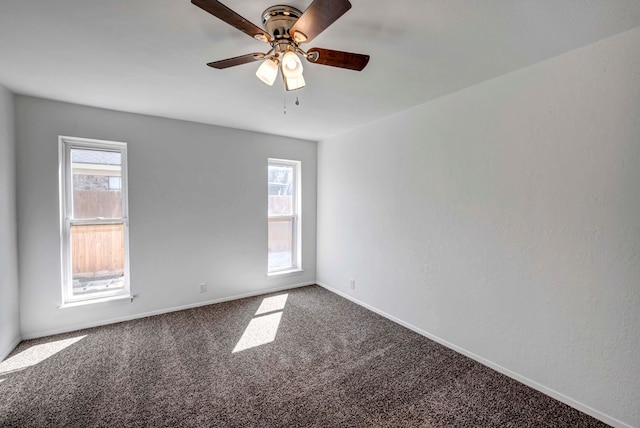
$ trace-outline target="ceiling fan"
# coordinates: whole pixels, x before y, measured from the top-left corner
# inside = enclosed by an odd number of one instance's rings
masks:
[[[280,70],[287,92],[305,87],[302,63],[298,55],[302,56],[312,63],[360,71],[364,69],[369,60],[369,55],[319,48],[312,48],[306,51],[300,48],[300,45],[311,41],[352,7],[348,0],[314,0],[304,13],[293,7],[285,5],[278,5],[267,8],[262,15],[262,22],[264,30],[250,22],[217,0],[192,0],[192,3],[257,40],[269,43],[272,49],[265,53],[258,52],[208,63],[208,66],[218,69],[223,69],[256,61],[263,61],[256,73],[257,77],[266,84],[273,85]]]

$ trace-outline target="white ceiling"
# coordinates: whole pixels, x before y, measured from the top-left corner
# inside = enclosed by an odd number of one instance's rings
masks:
[[[319,140],[500,75],[546,59],[640,25],[640,0],[351,0],[353,8],[304,48],[321,47],[372,55],[368,67],[359,72],[305,63],[306,88],[287,94],[287,115],[283,114],[284,93],[280,80],[272,88],[263,84],[254,75],[258,62],[219,71],[206,66],[207,62],[269,49],[268,45],[255,40],[191,4],[189,0],[0,0],[0,83],[16,93],[117,110],[207,123],[313,140]],[[282,0],[222,1],[259,27],[262,10]],[[303,11],[312,0],[284,0]],[[298,94],[301,106],[293,105]]]

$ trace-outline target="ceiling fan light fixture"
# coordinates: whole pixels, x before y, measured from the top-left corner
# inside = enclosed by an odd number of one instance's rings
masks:
[[[298,75],[300,76],[294,77],[290,77],[284,76],[285,89],[288,91],[291,91],[303,88],[306,84],[304,78],[302,74]]]
[[[256,72],[256,75],[261,81],[270,86],[274,84],[278,74],[278,65],[276,61],[272,58],[268,58],[262,63]]]
[[[288,51],[283,54],[282,60],[282,69],[283,75],[287,78],[297,78],[302,76],[303,68],[302,64],[299,57],[292,51]]]

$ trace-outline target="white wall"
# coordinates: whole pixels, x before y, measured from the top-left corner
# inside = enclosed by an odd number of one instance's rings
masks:
[[[616,425],[640,426],[640,54],[640,28],[478,85],[319,143],[318,154],[318,282],[402,321],[522,380]],[[349,290],[349,278],[356,279],[356,290]]]
[[[20,301],[22,337],[32,337],[183,306],[286,287],[315,282],[316,190],[316,143],[220,127],[105,110],[16,95],[18,183]],[[128,142],[131,288],[137,297],[133,302],[61,309],[59,217],[58,204],[58,135]],[[267,195],[267,161],[269,157],[302,160],[303,188],[303,274],[267,279]],[[199,294],[199,282],[208,282],[209,292]]]
[[[16,181],[15,155],[14,114],[14,96],[7,89],[0,85],[0,361],[2,361],[17,344],[19,339],[19,301],[17,251],[16,193],[15,185]]]

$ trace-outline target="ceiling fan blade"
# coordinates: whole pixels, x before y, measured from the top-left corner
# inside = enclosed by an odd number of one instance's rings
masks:
[[[299,19],[298,19],[290,30],[291,37],[298,43],[302,43],[309,42],[317,36],[351,8],[351,3],[347,0],[314,0]]]
[[[192,0],[192,3],[239,30],[258,40],[268,42],[270,39],[270,35],[266,32],[241,16],[223,4],[216,0]]]
[[[206,65],[218,69],[223,69],[256,61],[262,60],[265,55],[261,53],[253,53],[240,56],[217,61],[211,62]]]
[[[366,55],[333,50],[320,48],[310,48],[307,53],[308,54],[307,58],[310,62],[324,65],[343,68],[352,70],[361,71],[365,68],[368,63],[370,56]]]

